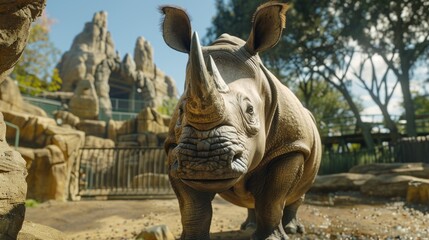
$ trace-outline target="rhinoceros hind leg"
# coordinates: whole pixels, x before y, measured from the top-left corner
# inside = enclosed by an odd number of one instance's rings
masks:
[[[297,211],[299,207],[302,203],[304,199],[303,195],[300,199],[293,203],[285,207],[283,213],[282,222],[286,233],[289,234],[297,234],[297,233],[301,234],[305,233],[305,228],[304,226],[299,220],[296,216]]]
[[[255,210],[253,209],[248,209],[248,215],[246,220],[241,224],[240,229],[243,230],[252,229],[256,229],[256,219]]]

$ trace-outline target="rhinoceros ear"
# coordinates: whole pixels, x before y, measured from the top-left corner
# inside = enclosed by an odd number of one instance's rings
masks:
[[[191,29],[190,20],[186,11],[180,8],[171,6],[162,6],[159,8],[164,17],[162,23],[163,38],[167,45],[176,50],[181,52],[188,53],[190,52],[191,34]]]
[[[271,48],[277,44],[281,37],[282,31],[286,24],[286,12],[289,8],[289,4],[274,2],[268,2],[258,7],[254,14],[252,23],[253,23],[251,32],[249,37],[246,43],[246,48],[250,53],[255,54]]]

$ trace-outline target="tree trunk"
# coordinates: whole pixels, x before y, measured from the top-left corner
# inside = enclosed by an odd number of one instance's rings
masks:
[[[402,72],[402,73],[399,77],[399,79],[401,86],[403,97],[405,112],[406,128],[406,132],[408,136],[417,136],[417,134],[415,122],[415,113],[414,106],[410,89],[409,78],[409,74],[408,76],[409,71],[404,71],[404,68]]]
[[[373,149],[375,146],[374,141],[371,134],[371,130],[369,126],[362,121],[358,107],[357,107],[347,89],[342,87],[335,84],[333,84],[343,95],[349,105],[351,110],[355,116],[357,125],[362,131],[362,135],[364,139],[365,144],[368,149]]]

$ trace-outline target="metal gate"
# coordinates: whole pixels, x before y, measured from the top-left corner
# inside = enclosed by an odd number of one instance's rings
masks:
[[[138,148],[81,148],[79,166],[80,166],[79,177],[79,195],[84,198],[113,199],[159,198],[169,198],[175,196],[168,179],[168,169],[166,155],[163,148],[140,147]]]

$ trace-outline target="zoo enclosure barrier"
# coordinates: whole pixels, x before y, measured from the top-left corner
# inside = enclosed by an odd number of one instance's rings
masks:
[[[155,198],[173,198],[174,194],[168,178],[168,170],[166,154],[163,148],[159,147],[136,147],[132,148],[80,148],[79,159],[79,195],[83,198],[116,199]]]
[[[429,164],[429,135],[425,136],[411,137],[402,138],[395,145],[385,145],[377,146],[373,149],[362,149],[344,152],[324,151],[322,157],[322,161],[319,172],[320,175],[337,173],[348,172],[352,166],[375,163],[397,163],[420,162]]]

